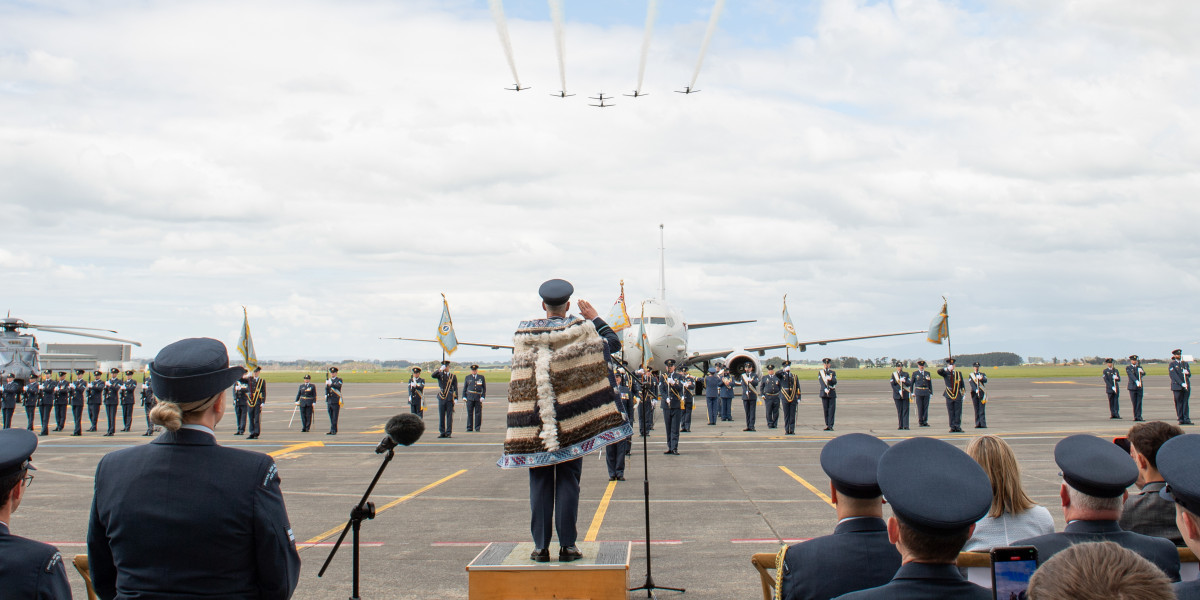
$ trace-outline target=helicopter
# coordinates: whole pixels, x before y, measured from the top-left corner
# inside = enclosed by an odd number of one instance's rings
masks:
[[[92,333],[83,333],[87,331],[94,331],[110,333],[119,333],[114,330],[82,327],[32,324],[17,318],[13,318],[10,313],[0,321],[0,371],[12,374],[23,386],[31,374],[38,374],[40,370],[40,350],[36,339],[32,334],[18,333],[19,329],[27,329],[107,340],[131,344],[140,347],[141,342]],[[73,358],[86,359],[91,357],[83,355],[47,354],[47,358],[69,359]]]

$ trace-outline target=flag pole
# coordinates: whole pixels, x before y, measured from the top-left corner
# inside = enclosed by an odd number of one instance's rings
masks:
[[[953,358],[951,344],[949,322],[949,318],[948,301],[944,295],[943,297],[944,303],[946,307],[945,326],[946,324],[946,335],[948,354],[948,358]]]

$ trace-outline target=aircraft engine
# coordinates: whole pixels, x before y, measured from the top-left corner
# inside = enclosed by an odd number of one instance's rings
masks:
[[[744,372],[745,365],[750,364],[754,373],[760,373],[760,365],[758,360],[750,353],[739,350],[732,353],[727,356],[724,361],[732,374],[739,374]]]

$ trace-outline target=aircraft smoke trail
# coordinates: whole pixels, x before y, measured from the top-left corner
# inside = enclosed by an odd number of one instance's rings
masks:
[[[695,70],[690,83],[690,87],[694,88],[696,83],[701,66],[711,39],[714,33],[721,13],[726,0],[715,0],[714,6],[696,65]]]
[[[489,0],[489,4],[504,51],[515,81],[515,87],[520,88],[520,84],[509,34],[503,8],[502,0]]]
[[[565,77],[565,51],[563,5],[562,0],[548,0],[551,13],[554,25],[556,48],[558,60],[562,92],[565,93],[567,89]]]
[[[642,86],[646,64],[652,36],[654,22],[656,18],[658,9],[658,0],[649,0],[643,41],[640,58],[636,92],[641,93]]]

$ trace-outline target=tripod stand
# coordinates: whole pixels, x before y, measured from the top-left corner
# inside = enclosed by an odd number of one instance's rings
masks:
[[[649,407],[649,403],[644,396],[640,405],[640,414],[642,430],[644,474],[644,498],[646,533],[646,552],[647,572],[645,582],[641,586],[629,589],[629,591],[647,590],[647,598],[655,599],[654,590],[665,590],[681,592],[685,592],[684,588],[665,587],[656,585],[652,576],[652,570],[650,532],[649,479],[648,470],[648,458],[647,441],[649,430],[646,424],[647,411],[654,409]]]
[[[360,600],[359,592],[360,586],[360,530],[363,519],[373,519],[375,515],[375,507],[373,503],[367,501],[369,497],[385,469],[394,456],[394,449],[388,449],[385,458],[359,503],[351,509],[350,518],[319,572],[317,577],[322,577],[349,531],[353,530],[352,543],[352,595],[349,600]]]

